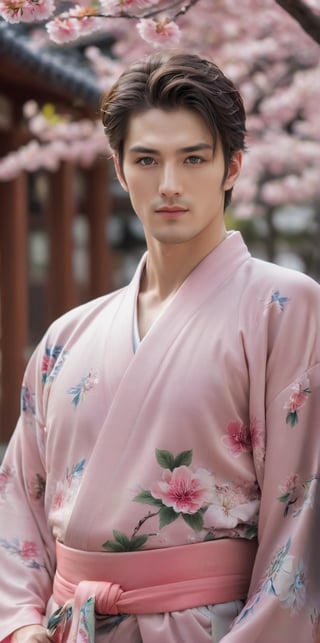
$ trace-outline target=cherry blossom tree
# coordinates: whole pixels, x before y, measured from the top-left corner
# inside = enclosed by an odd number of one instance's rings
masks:
[[[53,0],[0,0],[0,15],[9,22],[32,22],[52,19],[47,23],[46,27],[51,39],[57,42],[65,42],[76,39],[85,34],[91,33],[102,28],[103,21],[107,18],[122,18],[140,21],[137,26],[140,36],[148,42],[163,42],[174,44],[180,39],[180,30],[175,21],[186,13],[200,1],[198,0],[91,0],[75,6],[71,0],[67,3],[59,1],[57,10]],[[320,43],[320,18],[317,0],[274,0],[278,5],[292,16],[313,39]],[[63,10],[59,12],[59,4],[63,6]],[[215,11],[215,5],[210,8]],[[215,3],[219,6],[219,0]]]
[[[93,69],[102,92],[108,88],[127,62],[139,58],[155,48],[180,46],[213,58],[234,81],[243,95],[248,117],[248,152],[245,156],[244,167],[234,195],[234,212],[237,217],[248,218],[263,214],[272,227],[273,212],[287,204],[308,204],[315,209],[320,200],[319,168],[320,164],[320,135],[318,123],[318,107],[320,103],[320,79],[319,48],[313,37],[313,27],[319,25],[320,15],[318,0],[292,0],[288,2],[271,0],[190,0],[104,0],[100,0],[99,9],[90,12],[84,5],[73,6],[66,15],[61,14],[46,23],[46,32],[57,41],[69,41],[99,31],[114,34],[113,59],[106,57],[94,43],[86,47],[85,54]],[[0,180],[10,179],[22,168],[32,171],[40,167],[55,168],[62,159],[72,159],[90,164],[97,155],[106,154],[106,143],[100,123],[79,122],[67,127],[62,118],[56,125],[33,103],[24,108],[33,139],[24,149],[13,152],[0,162]],[[7,18],[18,21],[25,10],[24,1],[32,4],[32,0],[0,0],[0,9],[6,6]],[[37,0],[36,4],[45,20],[48,16],[47,0]],[[44,44],[37,30],[33,43]],[[25,19],[35,20],[35,16],[27,13]]]

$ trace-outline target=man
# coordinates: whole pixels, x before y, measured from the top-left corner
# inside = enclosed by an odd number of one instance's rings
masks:
[[[176,53],[170,56],[156,55],[127,69],[105,99],[101,110],[118,177],[144,227],[147,249],[129,286],[69,312],[51,326],[29,362],[23,383],[21,417],[2,466],[0,621],[0,639],[12,635],[12,643],[46,643],[50,640],[125,643],[310,643],[317,636],[319,620],[314,562],[319,471],[320,379],[320,287],[307,276],[252,258],[239,233],[225,230],[224,212],[239,174],[245,142],[245,116],[240,94],[216,65],[195,55]]]

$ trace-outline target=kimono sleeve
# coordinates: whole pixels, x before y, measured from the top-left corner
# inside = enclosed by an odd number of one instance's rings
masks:
[[[26,370],[21,391],[21,413],[14,433],[6,451],[0,471],[0,641],[20,627],[33,624],[42,624],[47,602],[52,592],[52,584],[55,562],[55,552],[54,541],[47,525],[44,505],[46,480],[44,447],[45,437],[45,427],[42,416],[41,404],[43,387],[41,369],[45,347],[45,338],[31,358]]]
[[[305,316],[300,324],[280,315],[276,338],[273,344],[272,371],[267,390],[273,393],[266,398],[265,412],[265,455],[263,476],[261,476],[261,501],[258,530],[258,548],[247,602],[227,635],[223,639],[223,643],[309,643],[320,640],[320,565],[319,548],[320,498],[320,441],[319,437],[320,419],[320,362],[319,357],[320,291],[312,286],[312,294],[316,289],[316,296],[304,301],[301,316]]]

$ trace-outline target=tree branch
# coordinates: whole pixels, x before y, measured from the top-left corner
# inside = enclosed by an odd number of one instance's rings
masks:
[[[320,15],[317,14],[301,0],[275,0],[275,2],[294,18],[301,26],[304,31],[316,42],[320,43]]]
[[[174,20],[181,15],[185,15],[190,8],[197,4],[200,0],[187,0],[187,2],[183,3],[183,0],[172,0],[166,6],[162,6],[147,10],[138,14],[129,13],[125,11],[122,11],[116,14],[109,15],[111,14],[95,13],[95,17],[107,18],[116,19],[122,18],[129,19],[133,19],[137,20],[149,18],[154,16],[156,17],[162,14],[167,11],[172,13],[171,17],[173,21]],[[175,7],[180,7],[177,11],[173,13],[172,12]]]

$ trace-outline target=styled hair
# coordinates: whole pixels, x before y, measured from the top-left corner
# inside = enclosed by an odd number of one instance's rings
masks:
[[[139,62],[133,64],[121,74],[119,78],[102,99],[102,121],[111,148],[117,156],[122,170],[124,142],[127,134],[130,117],[134,114],[141,113],[153,108],[159,108],[166,111],[170,111],[180,108],[189,109],[200,115],[211,133],[215,149],[218,139],[221,143],[224,157],[225,168],[224,179],[227,175],[230,162],[235,151],[244,150],[246,133],[245,112],[241,95],[234,85],[215,63],[195,54],[176,52],[171,54],[156,53]],[[230,204],[232,192],[232,188],[225,192],[225,208]]]

